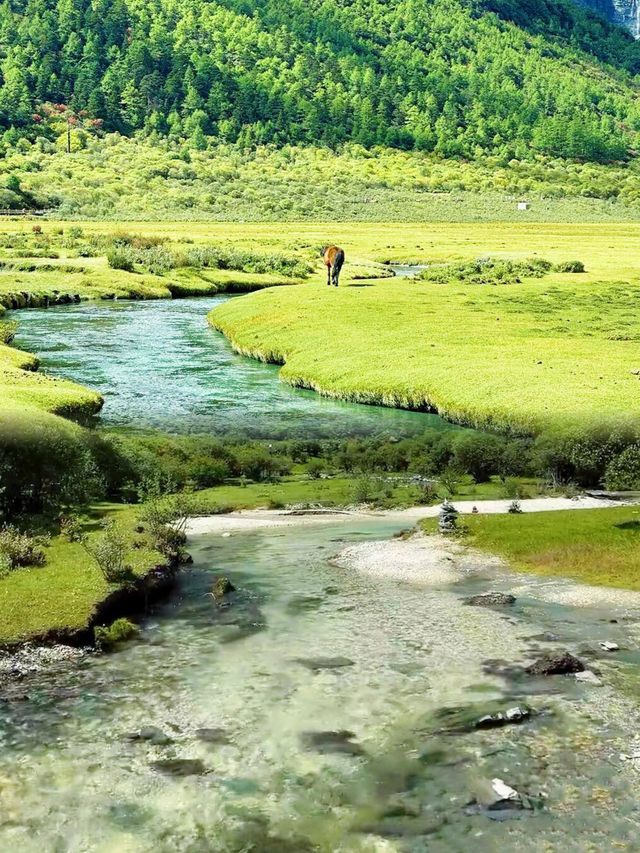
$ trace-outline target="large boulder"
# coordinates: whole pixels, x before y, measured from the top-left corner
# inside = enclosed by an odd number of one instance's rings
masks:
[[[586,668],[583,662],[567,651],[551,652],[544,655],[526,668],[526,672],[531,675],[547,675],[572,674],[585,671]]]

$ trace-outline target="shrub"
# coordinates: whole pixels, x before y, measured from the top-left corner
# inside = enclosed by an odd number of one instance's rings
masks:
[[[37,225],[33,225],[31,230],[34,234],[38,235],[42,233],[42,226],[35,224]]]
[[[455,496],[458,491],[459,482],[462,471],[453,465],[449,465],[440,475],[440,482],[441,484],[451,496]]]
[[[139,627],[126,618],[121,618],[114,621],[111,625],[106,627],[98,626],[94,627],[94,636],[96,644],[99,648],[105,651],[112,650],[120,644],[126,641],[130,640],[139,635],[140,631]]]
[[[17,329],[17,322],[13,321],[8,322],[0,321],[0,344],[11,344],[14,340]]]
[[[4,525],[0,530],[0,553],[4,570],[11,570],[31,566],[43,566],[47,560],[43,547],[49,540],[45,537],[33,537],[11,525]]]
[[[82,503],[100,495],[102,486],[88,443],[87,433],[75,426],[51,415],[31,420],[24,415],[0,423],[0,517],[10,518],[26,514],[54,511],[65,505]]]
[[[497,437],[482,433],[464,433],[457,437],[453,446],[453,464],[463,472],[471,475],[476,483],[485,482],[498,470],[504,441]]]
[[[122,531],[113,519],[108,519],[103,522],[103,533],[93,541],[88,540],[83,543],[86,550],[93,558],[97,564],[107,584],[121,584],[132,579],[132,568],[126,561],[128,550],[126,539]]]
[[[474,261],[467,262],[437,265],[428,268],[421,273],[420,278],[425,280],[444,284],[454,281],[458,281],[473,284],[506,284],[518,282],[522,278],[539,278],[551,271],[552,265],[549,261],[539,258],[533,258],[522,261],[516,261],[486,258],[481,258]]]
[[[130,248],[122,247],[111,249],[107,254],[107,259],[108,263],[111,268],[128,272],[134,272],[135,253]]]
[[[78,517],[72,515],[70,516],[62,516],[60,519],[60,535],[68,541],[71,542],[82,542],[84,537],[83,534],[82,525]]]
[[[628,447],[607,465],[605,477],[605,482],[607,489],[616,490],[636,490],[640,489],[640,444],[635,444]]]
[[[359,504],[371,503],[377,498],[377,492],[375,482],[371,476],[363,475],[356,479],[353,486],[352,497],[354,503]]]
[[[319,479],[321,475],[325,473],[326,469],[325,463],[320,459],[314,458],[309,461],[307,465],[307,474],[308,478],[312,480]]]
[[[185,531],[189,516],[193,513],[193,506],[190,497],[181,493],[177,494],[163,494],[160,485],[149,493],[140,513],[140,520],[149,532],[155,548],[166,557],[172,560],[178,559],[181,555],[183,546],[186,541]]]
[[[585,272],[585,265],[580,261],[574,260],[570,261],[560,262],[554,266],[554,271],[562,273],[581,273]]]

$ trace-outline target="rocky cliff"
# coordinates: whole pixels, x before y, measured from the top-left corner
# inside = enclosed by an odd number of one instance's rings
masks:
[[[640,0],[580,0],[581,4],[596,11],[602,15],[608,20],[626,28],[630,31],[635,38],[640,38]]]

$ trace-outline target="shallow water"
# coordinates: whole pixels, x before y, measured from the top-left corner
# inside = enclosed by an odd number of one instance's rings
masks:
[[[390,264],[389,267],[394,273],[396,277],[403,278],[412,278],[417,276],[428,267],[424,264]]]
[[[239,534],[226,538],[200,535],[191,545],[196,564],[183,576],[180,593],[147,620],[142,640],[113,655],[87,659],[78,669],[62,669],[21,686],[25,697],[1,706],[0,849],[30,851],[136,851],[272,851],[387,851],[540,850],[635,849],[638,827],[635,768],[617,759],[634,738],[638,723],[635,701],[609,686],[614,680],[637,681],[637,663],[616,664],[611,657],[598,660],[605,686],[582,686],[570,678],[536,680],[498,673],[505,664],[521,664],[546,643],[532,637],[551,631],[584,655],[605,632],[632,644],[636,621],[607,625],[612,609],[578,609],[537,601],[533,579],[526,597],[507,613],[461,604],[462,595],[508,585],[508,575],[494,580],[481,570],[456,585],[426,588],[368,578],[332,566],[329,558],[347,542],[390,536],[399,526],[389,521],[343,521]],[[495,699],[507,708],[525,701],[550,713],[524,725],[467,734],[439,734],[432,715],[443,707],[476,705],[476,715]],[[500,823],[464,809],[483,785],[495,776],[535,798],[541,809]],[[232,606],[219,609],[208,595],[213,575],[223,570],[239,588]],[[200,759],[204,773],[182,778],[167,776],[152,763],[174,758]],[[322,754],[312,745],[319,732],[351,730],[351,749]],[[127,740],[127,734],[150,725],[159,727],[174,743],[162,745]],[[209,743],[197,737],[199,728],[224,728],[227,743]]]
[[[234,433],[265,437],[304,437],[383,433],[407,435],[429,428],[453,428],[435,415],[347,403],[321,397],[313,392],[295,389],[279,381],[277,366],[267,365],[235,354],[224,336],[208,327],[206,313],[230,297],[221,296],[180,300],[134,301],[80,304],[16,312],[20,327],[16,344],[40,357],[43,370],[53,375],[67,377],[100,391],[107,401],[100,417],[104,424],[192,433],[199,432]]]

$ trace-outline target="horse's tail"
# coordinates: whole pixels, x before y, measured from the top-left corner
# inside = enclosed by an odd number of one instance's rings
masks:
[[[345,253],[343,249],[338,249],[333,260],[332,269],[335,275],[339,275],[345,260]]]

